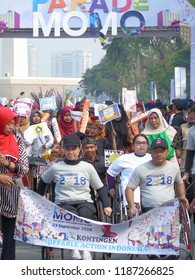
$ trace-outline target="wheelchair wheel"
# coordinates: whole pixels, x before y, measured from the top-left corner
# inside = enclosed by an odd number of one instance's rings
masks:
[[[106,222],[106,216],[105,216],[103,207],[101,202],[99,201],[97,201],[96,205],[97,209],[97,213],[98,219],[99,221]]]
[[[109,223],[110,222],[108,217],[105,215],[103,206],[101,201],[97,200],[96,203],[97,212],[98,220],[105,223]],[[102,253],[102,258],[103,260],[107,260],[110,259],[111,255],[110,253]]]
[[[139,259],[139,255],[135,254],[130,254],[129,256],[129,260],[138,260]]]
[[[42,260],[54,260],[54,253],[53,248],[45,247],[43,247],[41,248],[42,252]]]
[[[64,260],[64,253],[65,255],[64,249],[61,249],[61,259]]]
[[[96,203],[97,214],[98,220],[105,223],[109,223],[110,222],[110,218],[109,217],[105,215],[104,210],[104,208],[102,202],[99,200],[97,200]]]
[[[185,253],[186,260],[192,260],[193,251],[193,247],[192,234],[191,225],[189,216],[188,211],[184,205],[182,201],[180,201],[180,247]]]
[[[113,197],[112,200],[112,222],[113,224],[117,224],[121,222],[122,220],[122,209],[121,205],[122,206],[120,202],[120,199],[117,195]]]

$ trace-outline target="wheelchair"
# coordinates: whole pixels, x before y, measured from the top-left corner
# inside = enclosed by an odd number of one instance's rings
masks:
[[[179,258],[182,252],[183,253],[186,260],[192,260],[193,256],[193,241],[192,234],[191,221],[188,210],[182,201],[183,200],[179,200],[179,215],[180,219],[179,223],[180,233],[180,255],[175,256],[171,255],[147,255],[148,260],[149,259],[164,260],[179,259]],[[119,177],[116,178],[115,187],[115,196],[111,199],[112,203],[112,208],[113,212],[112,213],[111,222],[114,224],[121,223],[131,219],[128,212],[128,208],[127,206],[123,207],[123,199],[120,187],[121,182]],[[141,259],[140,255],[132,254],[130,254],[129,257],[130,260],[135,259]],[[137,214],[135,215],[140,215],[142,214],[141,207],[138,203],[136,206],[137,210]]]
[[[188,211],[182,200],[179,200],[179,231],[180,237],[179,235],[180,243],[179,248],[180,254],[178,255],[147,255],[148,259],[153,260],[175,260],[179,259],[181,254],[184,254],[184,258],[187,260],[192,260],[193,256],[193,241],[192,234],[191,223]]]
[[[129,220],[130,220],[129,211],[129,210],[128,206],[124,206],[123,203],[123,198],[121,188],[121,181],[120,176],[119,174],[116,178],[115,183],[115,197],[114,195],[111,199],[112,214],[111,219],[111,223],[116,224],[125,222]],[[130,253],[129,258],[131,260],[140,258],[139,257],[139,255],[131,254]],[[137,212],[137,216],[140,212],[140,206],[137,202],[136,204]]]
[[[193,242],[192,231],[191,222],[188,211],[185,206],[183,202],[180,199],[180,248],[185,254],[185,259],[188,260],[192,260],[193,256]]]
[[[102,203],[98,196],[95,193],[93,189],[91,189],[91,195],[94,202],[95,208],[96,206],[96,217],[95,215],[96,220],[106,223],[110,223],[111,222],[110,218],[107,217],[104,212],[104,208]],[[41,247],[41,254],[42,260],[54,260],[55,258],[55,252],[54,248],[48,247]],[[55,183],[51,183],[53,184],[48,184],[45,191],[45,197],[49,200],[53,202],[54,202],[55,198]],[[110,258],[111,254],[109,253],[102,253],[102,260],[107,260]],[[61,251],[61,259],[64,260],[65,258],[65,250],[67,249],[60,249]],[[92,259],[95,259],[95,253],[91,252],[92,254]]]
[[[112,215],[111,222],[114,224],[120,223],[124,221],[127,221],[129,217],[128,216],[128,207],[123,207],[123,199],[121,190],[120,185],[121,185],[121,181],[119,176],[117,176],[115,183],[115,197],[114,195],[111,199],[112,211]]]

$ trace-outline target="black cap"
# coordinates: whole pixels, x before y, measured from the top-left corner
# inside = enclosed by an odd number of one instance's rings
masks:
[[[67,147],[71,146],[80,147],[81,142],[79,136],[78,136],[75,134],[70,134],[63,137],[63,147]]]
[[[154,140],[153,141],[151,145],[151,149],[158,148],[156,147],[161,147],[167,149],[168,149],[168,145],[166,140],[162,138],[157,138]]]
[[[98,145],[97,144],[97,143],[95,139],[91,137],[87,137],[82,140],[82,145],[83,147],[88,144]]]

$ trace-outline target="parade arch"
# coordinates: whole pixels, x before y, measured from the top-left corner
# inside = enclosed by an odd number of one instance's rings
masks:
[[[183,36],[185,40],[188,40],[191,45],[191,56],[190,69],[191,73],[190,86],[191,90],[190,94],[190,98],[195,100],[195,79],[193,79],[193,73],[195,73],[195,9],[193,5],[193,0],[189,1],[185,0],[166,0],[162,1],[150,0],[60,0],[34,0],[30,1],[22,0],[17,1],[11,0],[9,1],[1,1],[0,6],[0,34],[1,38],[7,38],[11,37],[18,38],[86,38],[95,37],[100,39],[100,46],[104,45],[106,37],[113,37],[135,36],[139,37],[179,36]]]

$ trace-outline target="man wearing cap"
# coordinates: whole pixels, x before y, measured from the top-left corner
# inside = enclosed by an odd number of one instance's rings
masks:
[[[106,185],[106,175],[107,167],[105,167],[105,162],[104,157],[97,154],[97,144],[96,140],[92,137],[86,137],[82,142],[82,148],[83,160],[92,164],[96,170],[100,178],[104,185]]]
[[[75,134],[70,134],[63,137],[62,144],[64,148],[64,160],[54,164],[41,176],[38,187],[38,193],[43,195],[47,184],[50,184],[51,182],[55,182],[55,204],[81,217],[91,219],[95,219],[96,209],[93,203],[90,192],[90,186],[95,190],[96,190],[102,202],[104,207],[104,211],[107,216],[110,216],[112,211],[108,197],[106,188],[101,181],[95,169],[92,165],[88,163],[83,161],[79,157],[81,148],[81,144],[79,136]],[[71,259],[82,259],[89,260],[91,259],[91,255],[89,251],[85,251],[71,250]]]
[[[168,145],[165,139],[161,138],[157,138],[152,142],[151,147],[151,154],[152,160],[145,163],[136,168],[131,176],[126,189],[126,197],[129,207],[130,212],[130,216],[133,217],[136,213],[136,209],[134,203],[134,191],[139,185],[141,194],[141,202],[142,212],[145,212],[151,209],[159,206],[175,197],[174,183],[176,183],[177,196],[185,202],[188,208],[188,201],[185,196],[185,187],[182,179],[180,174],[180,170],[178,166],[171,162],[166,160],[168,152]]]

